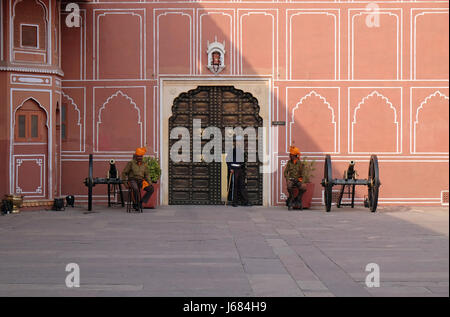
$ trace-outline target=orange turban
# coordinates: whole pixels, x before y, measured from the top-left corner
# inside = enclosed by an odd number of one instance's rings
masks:
[[[290,149],[290,154],[293,155],[300,155],[300,151],[297,147],[293,146],[291,146]]]
[[[141,156],[145,155],[146,151],[146,148],[144,147],[140,148],[137,148],[135,152],[136,155]]]

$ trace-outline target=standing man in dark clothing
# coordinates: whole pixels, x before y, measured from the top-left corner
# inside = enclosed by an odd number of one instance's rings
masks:
[[[244,154],[240,148],[237,148],[233,143],[233,150],[228,153],[226,159],[229,172],[229,177],[231,177],[231,182],[230,189],[232,197],[232,206],[237,208],[239,200],[241,200],[243,206],[252,206],[248,199],[248,196],[245,181],[245,169]],[[239,141],[239,136],[235,139]]]
[[[143,156],[146,152],[146,148],[137,148],[135,153],[133,157],[133,160],[129,161],[122,172],[122,179],[124,182],[125,186],[132,188],[135,194],[135,202],[140,201],[142,205],[142,203],[146,203],[154,192],[154,188],[151,184],[151,182],[148,171],[148,166],[143,161]],[[141,200],[139,200],[142,188],[145,192],[145,193]],[[135,203],[135,209],[142,208],[139,206]]]

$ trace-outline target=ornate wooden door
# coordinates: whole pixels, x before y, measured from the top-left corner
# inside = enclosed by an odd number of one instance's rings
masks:
[[[192,152],[193,140],[193,119],[201,119],[202,129],[211,126],[218,127],[222,132],[222,152],[225,152],[225,127],[255,127],[256,133],[258,127],[262,127],[263,123],[262,119],[259,115],[259,108],[258,101],[250,93],[246,93],[231,86],[199,86],[197,88],[181,94],[175,99],[172,108],[172,115],[169,119],[169,131],[177,127],[184,127],[188,129],[190,134],[190,162],[182,162],[176,163],[172,161],[169,154],[169,204],[182,204],[195,205],[200,204],[211,205],[222,204],[221,197],[221,162],[193,162],[193,156],[202,154]],[[262,205],[262,176],[259,170],[261,163],[257,162],[247,162],[247,140],[245,150],[247,188],[250,201],[256,205]],[[169,140],[169,149],[178,140]],[[210,140],[202,140],[202,149],[205,144]]]

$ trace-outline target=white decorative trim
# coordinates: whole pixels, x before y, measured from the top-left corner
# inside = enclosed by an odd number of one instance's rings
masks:
[[[86,78],[86,40],[86,9],[80,9],[80,76],[79,80],[87,79]],[[63,11],[61,11],[61,12],[61,17],[66,16],[70,13]],[[62,64],[61,56],[60,59],[60,68]],[[62,49],[60,49],[60,56],[62,53]],[[60,27],[62,30],[62,26],[60,23]],[[60,39],[60,43],[62,43],[61,41]]]
[[[362,154],[402,154],[402,139],[403,141],[402,132],[402,87],[383,87],[379,88],[361,87],[349,87],[348,90],[348,135],[349,141],[348,145],[349,149],[348,148],[349,153]],[[374,152],[368,153],[366,152],[354,151],[354,126],[356,122],[356,113],[365,102],[370,98],[375,96],[381,97],[386,103],[392,109],[394,113],[394,123],[396,126],[396,152]],[[400,101],[400,115],[397,114],[397,110],[395,106],[391,103],[387,97],[386,97],[375,89],[385,89],[388,88],[394,88],[400,90],[401,103]],[[356,89],[374,89],[371,93],[363,98],[353,110],[352,119],[350,119],[351,97],[351,91]],[[400,117],[400,122],[398,121],[397,117]]]
[[[33,154],[29,155],[13,155],[15,163],[13,176],[14,178],[14,193],[19,194],[23,194],[29,197],[46,197],[45,188],[45,174],[46,176],[45,169],[45,155],[39,154]],[[19,178],[19,168],[24,161],[35,161],[40,168],[40,184],[34,192],[25,192],[20,188],[18,184]],[[30,158],[23,158],[28,157]]]
[[[410,32],[411,38],[410,42],[411,50],[411,55],[410,59],[411,63],[410,68],[410,74],[411,80],[417,80],[416,72],[417,68],[417,62],[416,58],[417,54],[416,52],[417,32],[417,18],[420,16],[425,16],[425,14],[448,14],[449,12],[448,8],[411,8],[410,14],[411,18]],[[431,81],[434,79],[418,79],[421,81]],[[416,11],[423,11],[418,14],[413,13]],[[442,78],[437,80],[443,80]],[[448,76],[446,80],[448,81]]]
[[[157,58],[154,58],[154,69],[156,76],[160,76],[160,52],[159,48],[160,34],[160,18],[171,14],[176,15],[187,16],[189,19],[189,32],[190,36],[189,41],[189,75],[193,74],[194,65],[193,58],[195,48],[193,46],[194,37],[193,32],[194,27],[193,22],[194,9],[175,9],[165,8],[163,9],[159,8],[155,8],[153,13],[154,21],[153,44],[154,42],[154,56]],[[163,11],[163,13],[156,14],[157,11]],[[189,11],[190,14],[186,13]]]
[[[146,10],[141,8],[134,9],[130,8],[124,9],[94,9],[93,11],[94,27],[93,34],[96,34],[93,37],[94,44],[93,73],[93,79],[100,79],[99,72],[99,58],[100,54],[99,50],[100,26],[100,17],[104,17],[108,15],[128,15],[135,16],[139,17],[140,34],[139,37],[140,41],[139,42],[139,53],[140,57],[139,66],[139,77],[135,79],[146,79],[146,57],[147,59],[146,50]],[[97,11],[103,12],[97,15]],[[141,11],[141,14],[135,13]]]
[[[40,45],[39,38],[39,25],[35,24],[20,23],[20,28],[19,32],[20,40],[19,38],[20,48],[27,49],[39,49]],[[32,26],[37,28],[37,34],[36,32],[37,40],[37,45],[36,47],[30,46],[23,46],[22,43],[22,30],[23,32],[22,26]]]
[[[288,144],[292,144],[293,126],[294,125],[296,124],[295,119],[295,111],[302,105],[304,101],[313,96],[319,97],[328,108],[331,112],[332,116],[331,122],[334,126],[334,151],[331,153],[337,153],[339,152],[338,145],[338,133],[336,125],[335,115],[333,107],[332,108],[330,104],[326,99],[326,98],[316,92],[316,91],[313,90],[301,98],[300,100],[292,110],[291,113],[291,121],[289,126],[290,130],[289,136],[290,138],[290,143]],[[302,153],[307,154],[311,154],[322,153],[324,152],[306,152],[302,151]]]
[[[413,146],[411,149],[411,153],[414,154],[449,154],[449,152],[420,152],[416,150],[416,135],[417,125],[419,122],[419,113],[422,108],[428,103],[428,101],[437,96],[442,97],[447,100],[449,100],[449,96],[446,95],[442,93],[438,89],[433,93],[429,95],[421,102],[419,107],[416,109],[415,114],[415,119],[413,123],[412,121],[412,117],[411,118],[411,126],[413,129],[413,133],[412,137],[413,141]],[[410,98],[412,103],[412,89],[417,88],[415,87],[411,87]],[[412,110],[412,105],[411,106],[411,112]]]
[[[144,119],[142,121],[141,110],[136,104],[131,97],[124,93],[120,90],[109,97],[107,99],[100,107],[99,110],[95,110],[96,114],[98,112],[98,119],[95,123],[95,127],[96,131],[94,132],[95,138],[95,152],[120,153],[132,153],[129,151],[99,151],[99,125],[102,123],[101,118],[101,114],[102,110],[106,108],[106,106],[111,100],[120,95],[128,100],[133,107],[133,108],[137,110],[138,114],[138,123],[140,131],[140,145],[141,147],[145,144],[146,140],[146,124],[145,126],[146,118],[146,103],[144,99],[144,103],[143,107],[144,111]],[[120,89],[133,88],[144,88],[144,98],[146,98],[146,94],[145,87],[120,87]],[[119,88],[117,87],[104,87],[107,88]],[[93,116],[93,121],[95,120],[95,116]],[[95,106],[95,99],[94,100],[94,108]],[[93,97],[95,98],[95,92]],[[93,89],[98,88],[97,86]]]
[[[37,4],[41,5],[44,11],[44,18],[46,30],[46,34],[45,38],[46,42],[44,51],[46,52],[45,64],[51,64],[51,59],[52,55],[51,44],[52,39],[51,32],[51,14],[48,13],[51,12],[51,1],[49,1],[49,8],[43,1],[39,0],[34,0]],[[21,2],[25,0],[16,0],[15,2],[11,0],[10,3],[10,60],[13,64],[15,61],[15,57],[13,57],[16,52],[14,44],[14,25],[15,11],[16,5]],[[24,51],[20,53],[25,53]]]
[[[395,78],[380,79],[384,81],[393,80],[401,80],[403,77],[403,32],[403,8],[380,8],[378,12],[381,16],[383,14],[396,17],[397,22],[396,47],[397,51],[396,58],[396,74]],[[364,7],[360,9],[348,9],[348,30],[349,36],[348,47],[348,77],[351,81],[355,79],[354,72],[354,62],[355,58],[354,53],[355,48],[354,29],[355,31],[354,24],[355,17],[365,15],[374,14],[368,11]],[[360,12],[352,15],[352,11]],[[371,79],[363,79],[366,80],[371,81]],[[398,11],[398,13],[394,13],[394,11]],[[351,26],[350,23],[350,18],[351,20]]]
[[[50,74],[57,75],[62,77],[64,76],[64,72],[60,69],[40,68],[35,68],[28,65],[27,66],[23,65],[25,66],[0,66],[0,71],[22,72],[29,73],[35,73]]]
[[[30,99],[34,100],[46,113],[46,122],[48,138],[47,139],[48,143],[48,147],[47,151],[48,157],[53,158],[53,133],[51,133],[53,126],[52,122],[53,116],[52,117],[53,104],[52,106],[53,95],[52,90],[44,89],[34,89],[14,88],[10,88],[10,131],[14,131],[15,119],[15,114],[17,110],[22,106],[24,102]],[[19,106],[14,106],[13,99],[14,91],[31,92],[47,92],[50,98],[49,111],[44,107],[33,97],[26,98],[21,102]],[[11,174],[14,170],[13,154],[14,152],[14,133],[10,133],[10,150],[9,154],[10,176],[10,192],[13,192],[14,188],[14,184],[13,175]],[[53,198],[53,194],[52,189],[53,184],[52,179],[53,179],[52,172],[52,163],[53,159],[49,159],[48,164],[48,176],[49,174],[48,185],[49,189],[48,194],[50,199]]]
[[[334,17],[334,78],[320,79],[321,81],[334,80],[340,80],[340,9],[316,8],[318,9],[286,9],[286,17],[290,17],[286,19],[286,37],[290,36],[288,41],[286,38],[286,45],[290,45],[286,49],[286,64],[290,63],[289,64],[289,68],[287,65],[285,70],[290,72],[286,76],[289,80],[293,80],[292,75],[292,64],[293,66],[292,57],[292,21],[293,17],[300,15],[316,14],[320,14]],[[296,12],[293,14],[289,15],[290,12]],[[288,28],[288,22],[289,24],[289,31]],[[297,80],[303,80],[301,79],[294,79]],[[304,80],[309,80],[305,78]]]
[[[71,104],[75,109],[78,113],[78,119],[77,124],[79,128],[79,141],[80,139],[79,151],[63,151],[62,149],[62,145],[64,142],[61,137],[61,154],[63,153],[78,152],[84,152],[85,150],[85,138],[83,135],[83,131],[85,131],[85,121],[84,119],[82,124],[81,121],[81,114],[80,110],[74,100],[68,95],[62,91],[62,96],[70,101]],[[83,107],[83,114],[85,120],[85,104]],[[67,115],[67,108],[66,110],[66,117]],[[69,89],[66,86],[65,89]],[[61,106],[62,108],[62,104],[61,102]]]
[[[243,38],[243,25],[244,17],[248,17],[252,15],[259,15],[270,16],[272,19],[272,41],[271,45],[272,65],[272,73],[267,75],[271,75],[273,79],[279,78],[278,69],[278,39],[279,35],[278,28],[278,9],[239,9],[238,7],[237,12],[239,21],[238,28],[238,46],[239,58],[236,58],[236,63],[239,62],[239,65],[236,65],[236,75],[243,75],[243,56],[245,55],[244,51]],[[275,47],[277,48],[275,51]]]
[[[324,89],[336,89],[338,94],[337,107],[338,116],[337,121],[337,126],[335,136],[335,141],[336,139],[335,145],[338,147],[334,153],[324,152],[301,152],[307,154],[326,154],[324,153],[332,154],[336,154],[340,153],[340,126],[341,122],[340,117],[340,87],[317,87],[295,86],[289,86],[285,88],[286,97],[285,102],[288,103],[289,97],[289,89],[309,89],[313,90]],[[290,127],[286,123],[285,128],[285,153],[288,153],[290,151],[288,149],[290,144],[292,144],[292,139]],[[287,105],[285,108],[285,120],[287,121],[289,120],[288,107]],[[333,115],[334,117],[334,110]]]
[[[39,76],[29,75],[17,74],[13,73],[15,74],[10,74],[10,84],[32,85],[35,86],[51,86],[52,84],[52,77],[48,76]]]

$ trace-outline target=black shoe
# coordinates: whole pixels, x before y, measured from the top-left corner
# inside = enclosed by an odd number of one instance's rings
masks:
[[[238,207],[238,204],[234,203],[231,205],[234,207]]]
[[[254,205],[250,202],[246,202],[248,203],[244,204],[244,206],[250,207]]]
[[[293,202],[289,201],[288,205],[288,209],[290,212],[293,208],[292,203]]]

